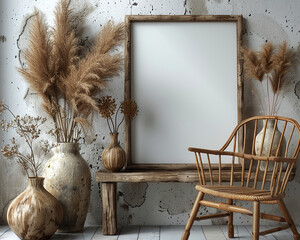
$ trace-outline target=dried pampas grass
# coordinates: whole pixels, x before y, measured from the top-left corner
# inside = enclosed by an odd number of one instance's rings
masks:
[[[27,65],[25,69],[20,68],[18,69],[21,74],[42,99],[42,105],[44,109],[52,118],[55,126],[55,133],[58,142],[72,142],[76,140],[81,128],[85,134],[85,128],[91,129],[91,120],[94,111],[98,109],[96,97],[100,91],[107,87],[107,80],[118,75],[121,68],[123,59],[121,55],[116,53],[112,54],[112,50],[117,46],[121,44],[124,38],[124,25],[110,22],[103,26],[101,32],[97,35],[96,42],[90,51],[83,58],[79,53],[80,49],[77,36],[72,24],[74,17],[73,11],[69,7],[69,0],[61,0],[55,10],[55,25],[53,29],[48,26],[40,13],[37,10],[29,33],[30,43],[28,48],[24,54]]]
[[[267,96],[268,101],[267,112],[263,113],[266,115],[276,115],[279,108],[280,102],[280,93],[284,86],[289,80],[288,76],[287,76],[294,60],[295,55],[293,51],[287,47],[287,43],[285,42],[275,47],[272,43],[267,43],[262,46],[261,50],[257,52],[247,48],[242,49],[245,61],[245,69],[246,75],[250,78],[256,79],[262,84],[263,81],[266,80]],[[272,93],[270,93],[270,88],[272,89]],[[270,83],[271,87],[268,87]],[[263,102],[260,100],[261,104]],[[263,110],[265,108],[262,106]]]

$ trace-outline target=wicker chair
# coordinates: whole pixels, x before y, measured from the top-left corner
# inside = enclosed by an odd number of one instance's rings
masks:
[[[189,151],[194,152],[199,176],[200,184],[195,187],[199,192],[184,231],[180,240],[185,240],[189,238],[190,230],[195,220],[202,220],[223,217],[228,217],[228,238],[234,237],[233,216],[233,212],[241,213],[253,216],[253,224],[252,239],[257,239],[261,236],[285,229],[290,228],[295,239],[300,239],[300,236],[283,200],[285,194],[285,190],[300,150],[300,125],[294,120],[289,118],[274,116],[260,116],[247,119],[241,122],[235,129],[223,147],[218,151],[195,148],[189,148]],[[260,212],[260,204],[278,204],[283,214],[283,217],[273,215]],[[286,224],[265,231],[259,232],[259,223],[260,219],[266,219],[281,222],[286,222]],[[226,212],[202,216],[197,216],[200,205],[216,208]],[[253,201],[253,210],[238,206],[233,203],[233,200]],[[226,199],[226,202],[215,202],[202,199],[207,194]],[[262,136],[262,140],[259,147],[256,141],[256,137],[259,131]],[[277,147],[274,139],[277,131],[280,131],[280,138]],[[272,123],[271,135],[268,123]],[[213,165],[213,159],[217,162]],[[265,143],[269,142],[267,147]],[[227,163],[223,162],[227,159]]]

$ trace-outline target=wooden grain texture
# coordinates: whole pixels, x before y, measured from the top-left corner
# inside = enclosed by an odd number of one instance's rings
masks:
[[[259,216],[260,210],[260,203],[258,201],[254,201],[253,204],[253,217],[252,234],[252,239],[254,240],[258,240],[259,238],[259,226],[260,220]]]
[[[152,171],[145,170],[141,171],[135,170],[128,170],[115,173],[111,173],[104,170],[101,170],[96,173],[96,181],[99,182],[160,182],[199,182],[199,176],[196,170],[191,170],[168,170],[170,171],[162,170],[150,170]],[[230,170],[223,170],[222,173],[222,182],[230,182]],[[218,170],[212,170],[212,176],[215,182],[219,182],[219,174]],[[235,181],[239,181],[241,178],[241,171],[236,170],[234,174]],[[205,177],[206,181],[210,180],[209,172],[205,172]],[[267,180],[271,179],[272,174],[270,171],[267,175]],[[294,176],[294,171],[292,171],[289,180],[292,180]],[[251,176],[253,177],[253,173]]]
[[[125,99],[131,99],[131,95],[132,67],[131,63],[132,59],[131,52],[132,54],[132,40],[131,31],[132,25],[136,22],[232,22],[236,23],[237,59],[237,111],[238,123],[243,119],[242,112],[243,114],[243,63],[241,54],[242,38],[242,28],[243,26],[242,15],[126,15],[125,18],[125,48],[124,50],[125,66],[124,95]],[[126,168],[132,168],[133,163],[131,160],[131,122],[127,120],[124,126],[125,131],[124,136],[125,149],[127,162],[126,163]],[[135,164],[134,168],[161,169],[178,169],[178,165],[183,165],[181,164],[154,164],[139,166],[139,164]]]
[[[102,190],[102,230],[104,235],[113,235],[117,233],[117,218],[116,197],[116,183],[103,183],[101,184]]]
[[[234,233],[233,218],[233,212],[229,212],[228,221],[228,236],[229,238],[233,238],[234,237]],[[233,205],[233,201],[232,199],[228,199],[227,202],[229,205]]]

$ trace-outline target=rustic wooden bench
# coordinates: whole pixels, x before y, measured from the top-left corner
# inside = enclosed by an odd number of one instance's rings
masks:
[[[102,231],[104,235],[115,235],[117,232],[117,191],[117,183],[120,182],[134,183],[143,182],[181,182],[185,183],[190,182],[199,182],[198,174],[196,169],[194,170],[128,170],[114,173],[101,170],[96,173],[96,181],[101,183],[102,193]],[[222,179],[223,177],[225,182],[230,180],[230,170],[228,169],[223,172]],[[240,171],[235,171],[235,180],[237,180],[241,175]],[[268,176],[269,179],[271,177],[271,173]],[[294,175],[292,172],[291,179]],[[218,174],[216,171],[216,177]]]

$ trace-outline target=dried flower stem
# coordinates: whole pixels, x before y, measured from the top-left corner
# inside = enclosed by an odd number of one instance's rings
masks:
[[[18,146],[15,138],[11,138],[11,145],[5,145],[1,150],[4,157],[7,158],[16,157],[17,161],[24,169],[28,177],[33,176],[38,178],[38,172],[42,162],[36,160],[33,147],[34,140],[39,138],[40,134],[40,127],[46,120],[46,118],[38,117],[33,117],[26,115],[22,118],[18,115],[15,115],[2,100],[0,103],[0,114],[6,110],[10,113],[13,118],[14,119],[5,124],[4,120],[1,120],[1,126],[2,130],[6,131],[10,128],[14,128],[16,133],[22,138],[23,137],[30,152],[24,155],[18,150]],[[50,145],[45,141],[40,141],[42,151],[46,154],[50,149]]]

